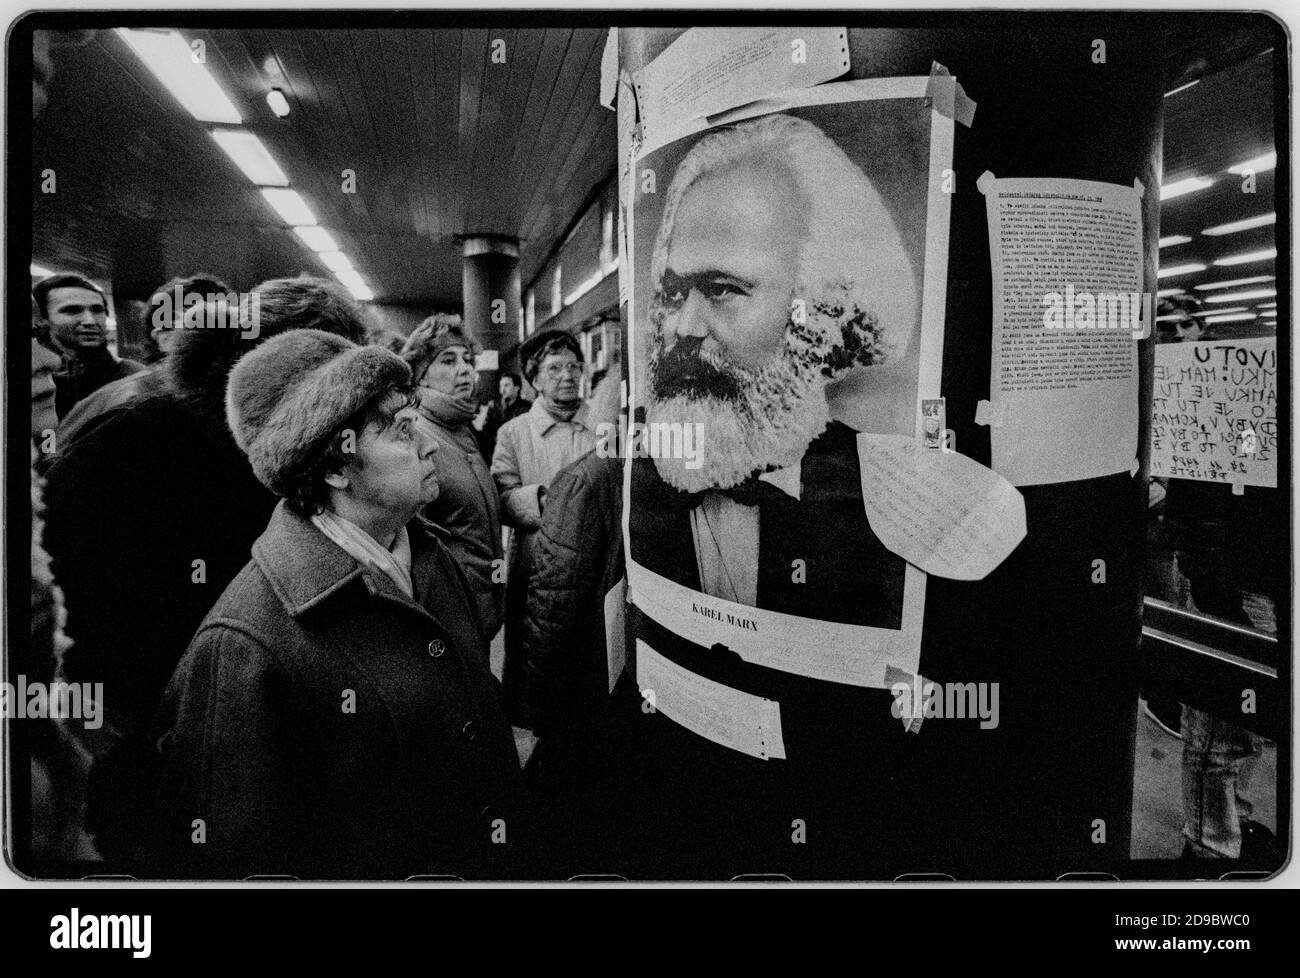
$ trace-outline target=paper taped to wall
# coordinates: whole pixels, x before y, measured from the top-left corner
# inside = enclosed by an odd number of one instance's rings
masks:
[[[999,565],[1027,534],[1024,498],[1004,477],[963,455],[945,450],[929,451],[916,439],[898,435],[857,435],[863,501],[872,530],[886,547],[926,573],[959,580],[980,580]]]
[[[689,730],[716,743],[761,759],[785,758],[779,703],[726,686],[689,671],[660,655],[642,640],[637,639],[637,683],[644,699],[670,719]]]
[[[693,28],[687,31],[634,77],[646,140],[651,141],[691,119],[711,115],[789,89],[815,85],[840,76],[850,68],[847,35],[845,28],[727,28]]]
[[[1143,293],[1143,243],[1141,197],[1135,187],[1059,178],[997,179],[986,173],[977,183],[986,198],[993,283],[993,321],[990,399],[994,416],[1001,416],[1001,424],[990,427],[991,467],[1017,486],[1092,479],[1126,471],[1137,451],[1139,406],[1136,340],[1150,333],[1150,297]]]
[[[1226,341],[1173,342],[1157,344],[1154,374],[1150,473],[1154,476],[1277,488],[1277,361],[1276,338],[1268,337]]]
[[[623,577],[604,597],[604,615],[606,638],[608,690],[612,694],[626,663],[626,642],[625,631],[627,580]]]

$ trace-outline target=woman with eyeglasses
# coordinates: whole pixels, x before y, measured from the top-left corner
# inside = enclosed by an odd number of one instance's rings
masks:
[[[427,319],[409,335],[401,355],[411,368],[416,387],[418,409],[438,443],[436,462],[441,490],[436,500],[428,505],[422,514],[447,532],[444,542],[462,567],[473,592],[485,642],[490,643],[501,625],[505,596],[505,572],[498,493],[479,448],[475,430],[471,424],[478,411],[476,358],[482,347],[456,315],[437,314]]]
[[[507,585],[504,684],[508,713],[516,726],[531,728],[527,712],[522,632],[534,538],[542,522],[547,488],[560,470],[596,447],[597,436],[580,393],[584,369],[581,346],[571,334],[558,330],[545,330],[530,337],[520,346],[519,359],[526,379],[538,392],[530,411],[506,423],[499,431],[490,470],[500,493],[503,521],[514,529]]]

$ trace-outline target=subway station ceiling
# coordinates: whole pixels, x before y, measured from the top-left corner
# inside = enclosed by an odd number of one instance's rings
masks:
[[[598,103],[600,66],[606,31],[597,29],[408,30],[180,30],[187,43],[202,42],[208,70],[238,110],[242,127],[258,138],[382,303],[458,305],[461,292],[460,234],[499,234],[521,239],[521,275],[526,285],[590,193],[615,167],[615,117]],[[77,46],[56,45],[49,105],[33,132],[33,261],[48,267],[75,268],[97,277],[118,279],[137,258],[145,277],[211,271],[241,289],[272,275],[329,272],[208,134],[215,126],[192,118],[115,30],[100,30]],[[282,89],[291,111],[279,119],[265,99],[272,88]],[[57,193],[40,193],[40,174],[50,168],[56,173]],[[355,193],[345,193],[346,170],[355,174]]]

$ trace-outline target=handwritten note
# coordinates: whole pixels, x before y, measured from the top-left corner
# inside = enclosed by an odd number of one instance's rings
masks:
[[[1277,487],[1277,358],[1275,337],[1238,340],[1158,344],[1154,372],[1150,474],[1157,476],[1267,487]]]
[[[919,440],[899,435],[858,434],[858,450],[864,506],[873,531],[887,548],[928,574],[960,580],[981,580],[1008,556],[1026,535],[1024,498],[1006,479],[971,459],[955,452],[926,450]]]
[[[637,639],[637,683],[644,699],[676,723],[711,741],[760,759],[785,758],[779,703],[720,684],[690,671],[660,655],[642,640]]]

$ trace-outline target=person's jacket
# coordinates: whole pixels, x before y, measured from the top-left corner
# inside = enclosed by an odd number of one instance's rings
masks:
[[[601,456],[594,450],[562,470],[551,485],[542,525],[536,539],[524,621],[524,647],[527,652],[531,714],[538,735],[556,734],[576,738],[598,726],[608,698],[605,604],[607,594],[624,576],[621,522],[622,501],[622,459]]]
[[[70,680],[104,683],[107,722],[120,731],[137,731],[148,724],[170,675],[205,614],[249,558],[250,547],[264,529],[277,500],[255,477],[245,455],[237,447],[225,422],[224,387],[231,362],[249,346],[233,330],[187,331],[163,367],[165,384],[146,384],[132,396],[110,402],[101,415],[85,419],[75,437],[62,438],[46,479],[46,544],[67,601],[67,633],[74,643],[65,664]]]
[[[62,420],[78,402],[109,383],[145,370],[144,365],[134,360],[114,358],[105,348],[96,351],[65,357],[63,367],[53,374],[56,388],[56,414]]]
[[[439,449],[435,456],[439,486],[438,497],[425,508],[423,515],[446,531],[448,547],[464,572],[474,596],[485,639],[490,642],[501,626],[505,599],[505,568],[499,498],[496,487],[478,447],[473,430],[468,424],[452,427],[425,413],[430,432],[436,437]]]
[[[281,503],[253,549],[253,558],[229,586],[200,627],[168,686],[155,728],[166,772],[164,795],[175,805],[164,832],[166,845],[189,840],[201,819],[206,841],[187,847],[202,875],[242,873],[390,878],[417,875],[493,876],[493,860],[508,860],[520,826],[511,807],[519,779],[518,758],[464,578],[432,525],[419,518],[408,525],[412,554],[413,600],[386,579],[372,576],[303,517]]]

